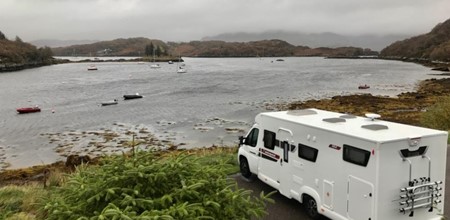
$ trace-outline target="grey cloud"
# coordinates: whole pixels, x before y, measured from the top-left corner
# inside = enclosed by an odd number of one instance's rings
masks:
[[[10,37],[17,35],[28,41],[47,38],[60,39],[92,39],[105,40],[120,37],[134,37],[139,36],[162,39],[168,41],[181,41],[198,40],[205,36],[229,32],[262,32],[270,30],[280,30],[306,32],[331,32],[356,35],[369,34],[417,34],[427,32],[438,23],[444,21],[449,18],[448,13],[450,6],[450,0],[395,0],[275,0],[136,0],[1,0],[0,5],[0,30]]]

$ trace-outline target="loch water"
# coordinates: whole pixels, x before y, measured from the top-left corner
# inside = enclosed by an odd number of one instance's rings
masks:
[[[214,144],[235,144],[238,137],[251,126],[255,115],[266,110],[265,106],[270,103],[327,98],[337,95],[345,95],[359,93],[394,96],[400,93],[414,90],[419,81],[432,77],[430,69],[413,63],[372,59],[326,59],[317,57],[299,58],[288,57],[276,62],[276,58],[185,58],[187,73],[180,74],[176,72],[177,64],[160,63],[161,69],[150,69],[150,63],[124,62],[96,62],[97,71],[87,71],[88,63],[70,63],[43,67],[15,72],[0,73],[0,160],[14,168],[49,163],[61,158],[54,151],[56,146],[42,134],[72,131],[85,131],[113,127],[117,124],[145,126],[160,138],[167,138],[186,147],[210,146]],[[43,112],[28,114],[17,114],[15,108],[39,105]],[[144,95],[142,99],[123,101],[122,95],[137,93]],[[120,104],[100,108],[100,102],[118,99]],[[370,85],[370,89],[359,91],[358,86],[364,84]]]

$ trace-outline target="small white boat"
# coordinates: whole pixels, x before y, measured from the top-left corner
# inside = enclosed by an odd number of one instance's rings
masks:
[[[185,73],[188,71],[180,66],[177,70],[177,73]]]
[[[152,64],[150,67],[154,69],[160,68],[162,67],[158,64]]]
[[[94,65],[90,65],[87,69],[88,71],[97,70],[99,69]]]
[[[118,104],[118,100],[116,99],[114,99],[114,100],[102,102],[101,105],[101,106],[105,106]]]
[[[184,68],[185,64],[181,62],[181,55],[179,55],[179,59],[177,63],[177,73],[185,73],[188,71]]]
[[[150,67],[150,68],[155,69],[161,68],[162,67],[158,64],[154,64],[155,62],[155,49],[153,49],[153,59],[152,63],[153,63]]]
[[[169,60],[171,61],[168,61],[168,64],[173,64],[173,61]]]

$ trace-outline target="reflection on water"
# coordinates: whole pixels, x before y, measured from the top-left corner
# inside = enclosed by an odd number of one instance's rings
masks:
[[[256,114],[264,110],[265,103],[298,100],[317,99],[338,95],[365,92],[374,94],[391,95],[413,90],[419,80],[428,78],[429,69],[415,64],[380,60],[357,60],[310,58],[284,58],[285,62],[276,62],[271,58],[184,58],[188,72],[184,74],[177,74],[175,64],[161,63],[161,69],[151,69],[149,64],[142,64],[135,62],[116,63],[108,62],[96,63],[97,71],[87,71],[88,63],[61,64],[16,72],[0,74],[0,162],[9,162],[15,167],[52,162],[59,156],[54,152],[56,146],[43,134],[106,129],[113,129],[115,123],[144,126],[162,139],[168,139],[177,143],[185,143],[185,147],[200,146],[210,146],[214,144],[233,144],[251,125]],[[23,115],[17,115],[14,108],[39,105],[43,112]],[[140,93],[145,98],[124,101],[122,95]],[[111,106],[101,107],[99,103],[118,98],[119,104]],[[357,90],[360,84],[370,84],[369,90]]]

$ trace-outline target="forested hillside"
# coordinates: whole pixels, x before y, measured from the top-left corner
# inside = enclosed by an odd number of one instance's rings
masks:
[[[328,48],[324,47],[318,48],[311,48],[304,46],[295,46],[281,40],[260,40],[262,41],[242,42],[207,41],[194,41],[187,43],[169,43],[169,47],[177,54],[182,54],[183,56],[198,57],[271,57],[294,56],[322,56],[326,57],[331,56],[348,57],[352,57],[366,55],[377,55],[377,53],[369,49],[365,49],[353,47]]]
[[[332,56],[351,57],[365,55],[377,55],[377,53],[369,49],[365,49],[353,47],[327,48],[311,48],[303,46],[295,46],[284,41],[280,40],[266,40],[247,42],[202,41],[195,41],[178,43],[174,42],[165,43],[160,40],[153,40],[146,38],[131,38],[127,39],[118,39],[110,41],[103,41],[91,44],[80,45],[76,45],[65,47],[52,48],[55,55],[60,56],[153,56],[153,50],[156,57],[164,56],[179,57],[177,56],[194,57],[270,57],[295,56]]]
[[[450,62],[450,19],[439,24],[435,27],[429,33],[417,36],[401,41],[396,42],[382,50],[380,55],[387,58],[404,59],[413,59],[424,60],[437,61]]]
[[[28,43],[24,42],[18,37],[15,38],[15,40],[11,40],[7,39],[5,35],[0,31],[0,71],[5,71],[22,69],[30,67],[46,65],[53,63],[52,52],[50,48],[46,47],[42,48],[38,48]]]
[[[76,45],[65,47],[51,48],[56,56],[152,56],[154,51],[156,56],[167,55],[168,53],[168,48],[166,44],[160,40],[155,40],[141,37],[141,38],[116,39],[109,41],[103,41],[90,44]]]

